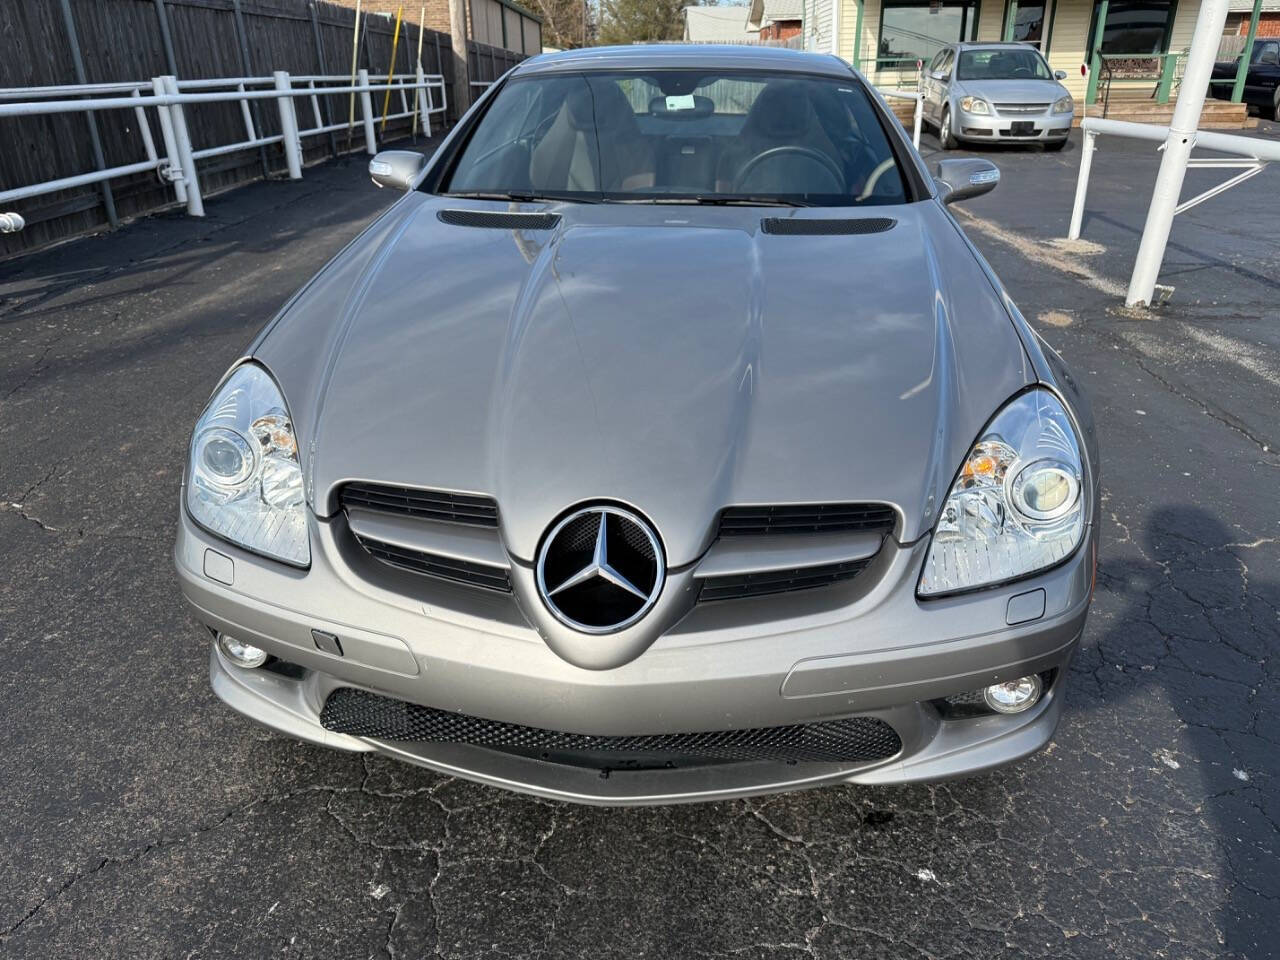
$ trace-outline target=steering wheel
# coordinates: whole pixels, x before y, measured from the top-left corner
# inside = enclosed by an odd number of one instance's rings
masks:
[[[1012,71],[1013,78],[1028,77],[1032,77],[1032,68],[1024,66],[1014,67]]]
[[[746,161],[739,170],[734,179],[734,189],[739,192],[750,173],[767,161],[783,155],[792,155],[802,157],[817,163],[831,174],[837,186],[837,192],[843,189],[844,176],[832,158],[812,148],[792,145],[785,145],[767,149]]]

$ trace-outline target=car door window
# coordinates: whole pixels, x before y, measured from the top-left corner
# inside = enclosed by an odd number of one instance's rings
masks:
[[[1262,48],[1257,58],[1257,62],[1261,64],[1276,65],[1280,62],[1280,44],[1274,43],[1267,43],[1262,45]]]

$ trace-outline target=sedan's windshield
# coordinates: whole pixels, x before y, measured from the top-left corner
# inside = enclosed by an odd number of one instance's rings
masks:
[[[956,79],[974,81],[985,80],[1027,79],[1050,80],[1052,76],[1047,65],[1039,53],[1032,49],[1007,49],[964,50],[960,55]]]
[[[752,74],[671,69],[636,72],[592,72],[515,78],[504,86],[478,124],[444,184],[443,192],[456,196],[618,202],[847,206],[862,203],[900,203],[907,195],[903,175],[871,100],[858,81],[779,73]]]

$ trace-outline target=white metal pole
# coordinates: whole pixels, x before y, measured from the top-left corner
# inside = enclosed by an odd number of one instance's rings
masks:
[[[295,180],[302,179],[301,160],[301,146],[298,130],[297,120],[292,97],[289,93],[291,87],[290,74],[286,71],[274,71],[275,90],[282,92],[278,99],[282,136],[282,144],[285,154],[289,178]]]
[[[1091,170],[1091,165],[1097,134],[1091,130],[1084,130],[1079,170],[1072,216],[1068,237],[1073,240],[1079,239],[1082,227],[1082,221]]]
[[[420,61],[416,67],[416,80],[414,126],[414,132],[416,136],[419,115],[422,119],[425,133],[428,139],[432,134],[429,111],[428,91],[426,87],[425,74]]]
[[[1195,142],[1197,129],[1228,9],[1228,0],[1202,0],[1197,19],[1183,79],[1180,87],[1153,194],[1126,298],[1126,305],[1150,304],[1181,191],[1188,159]]]
[[[187,207],[189,215],[201,217],[205,215],[197,170],[182,103],[172,103],[169,108],[175,143],[186,186],[187,198]],[[179,94],[176,77],[171,75],[163,78],[167,94],[175,97]]]
[[[171,121],[171,116],[168,106],[158,106],[157,111],[162,139],[167,157],[170,175],[174,175],[173,184],[178,202],[185,204],[187,200],[186,188]],[[164,96],[168,92],[162,76],[152,79],[152,89],[155,96]]]
[[[918,151],[919,148],[922,123],[923,97],[918,91],[915,98],[915,106],[913,130],[913,144]]]
[[[377,151],[372,100],[368,90],[364,89],[360,94],[367,151],[369,155],[374,155]],[[363,68],[358,71],[359,86],[365,88],[369,86],[368,70]]]

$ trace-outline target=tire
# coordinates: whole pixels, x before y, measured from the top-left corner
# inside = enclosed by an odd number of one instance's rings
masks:
[[[943,108],[943,110],[939,124],[938,140],[942,150],[952,150],[957,146],[957,142],[951,131],[951,114],[949,106]]]
[[[1044,150],[1051,152],[1059,152],[1064,148],[1067,142],[1067,138],[1063,138],[1055,141],[1046,141],[1044,145]]]

